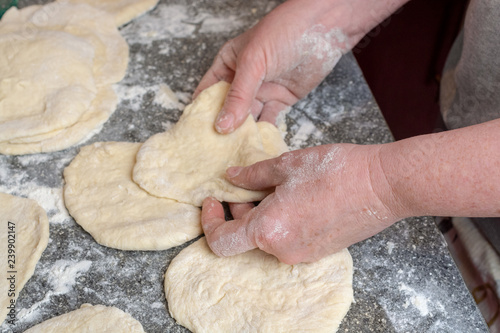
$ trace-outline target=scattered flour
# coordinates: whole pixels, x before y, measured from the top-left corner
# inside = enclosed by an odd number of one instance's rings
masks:
[[[119,84],[115,85],[114,89],[118,96],[121,103],[126,102],[129,108],[137,112],[141,109],[144,96],[149,93],[154,94],[154,103],[168,109],[174,109],[183,110],[185,106],[191,99],[191,94],[183,92],[173,92],[168,85],[161,83],[160,85],[148,86],[143,86]]]
[[[303,148],[305,148],[307,144],[307,140],[312,137],[319,138],[321,137],[322,133],[313,122],[305,117],[301,117],[301,118],[297,120],[296,124],[299,126],[294,136],[290,140],[290,146],[292,150]]]
[[[51,287],[51,288],[45,295],[43,299],[35,303],[28,309],[24,308],[19,311],[18,315],[18,319],[22,320],[26,320],[33,316],[39,308],[48,302],[50,302],[52,296],[66,294],[72,291],[78,277],[86,272],[90,269],[92,262],[87,260],[77,262],[66,260],[57,260],[53,265],[48,272],[44,272],[48,277],[48,281]]]
[[[199,13],[195,15],[188,14],[188,7],[183,5],[170,5],[160,4],[152,15],[143,16],[132,22],[121,30],[122,35],[126,38],[129,44],[151,44],[152,41],[169,39],[174,38],[195,38],[195,32],[204,33],[204,34],[211,33],[227,32],[242,28],[243,24],[238,17],[233,15],[225,16],[214,16],[208,13]]]
[[[418,293],[413,289],[402,283],[401,283],[399,287],[399,290],[403,292],[409,297],[406,302],[404,306],[406,309],[410,304],[412,305],[419,311],[421,316],[425,316],[429,315],[428,300],[424,295]]]

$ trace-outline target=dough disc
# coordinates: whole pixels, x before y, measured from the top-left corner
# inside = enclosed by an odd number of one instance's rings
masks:
[[[0,233],[0,246],[2,250],[0,253],[0,317],[2,321],[6,318],[10,311],[8,307],[11,303],[11,299],[16,300],[19,294],[26,283],[33,274],[37,263],[48,242],[49,234],[49,224],[46,213],[34,200],[17,197],[11,195],[0,193],[0,222],[3,229]],[[11,275],[15,275],[14,283],[15,287],[15,297],[9,297],[10,282],[8,279]],[[9,243],[14,245],[10,247],[15,251],[9,255],[13,255],[16,257],[8,257]],[[14,232],[14,236],[9,236],[9,231]],[[16,271],[17,273],[7,273],[10,271]],[[12,268],[10,264],[14,265]]]
[[[93,236],[96,241],[105,246],[126,250],[162,250],[182,244],[202,234],[200,219],[200,209],[194,206],[177,202],[172,200],[151,196],[132,181],[131,177],[136,155],[141,145],[137,143],[115,142],[105,142],[83,147],[80,152],[64,171],[65,184],[64,191],[64,200],[69,212],[82,227]]]
[[[61,2],[80,3],[84,3],[103,10],[114,16],[116,26],[121,26],[142,15],[153,8],[158,4],[159,0],[57,0]]]
[[[232,133],[224,135],[217,133],[214,127],[215,119],[222,106],[230,85],[225,82],[219,82],[202,92],[193,103],[186,107],[179,121],[171,130],[153,136],[145,142],[139,151],[133,177],[134,181],[151,194],[199,206],[206,197],[212,196],[221,201],[234,202],[249,202],[263,199],[268,193],[259,191],[249,191],[233,185],[225,179],[225,170],[231,166],[247,166],[262,160],[275,157],[288,150],[278,130],[272,125],[258,125],[250,115],[242,126]]]
[[[80,309],[68,313],[48,320],[25,331],[25,333],[81,333],[96,332],[119,333],[144,333],[142,325],[128,314],[115,307],[108,307],[100,305],[93,306],[89,304],[83,304]]]
[[[194,332],[335,332],[348,310],[353,299],[352,278],[353,270],[352,259],[347,249],[311,264],[300,264],[292,266],[281,263],[273,256],[259,250],[254,250],[237,256],[224,258],[217,257],[209,248],[204,237],[185,249],[171,262],[165,275],[165,292],[170,313],[179,323]]]
[[[51,3],[44,6],[32,6],[21,9],[11,8],[0,21],[0,58],[6,60],[0,64],[0,153],[11,154],[20,154],[46,152],[64,149],[85,139],[109,118],[116,106],[116,95],[111,88],[112,84],[118,82],[124,77],[128,62],[128,45],[118,31],[111,16],[104,12],[86,5],[74,5],[58,3]]]

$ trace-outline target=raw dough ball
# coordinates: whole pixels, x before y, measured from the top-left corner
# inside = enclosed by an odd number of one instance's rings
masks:
[[[118,333],[145,333],[140,322],[133,318],[128,314],[117,308],[98,305],[93,306],[89,304],[83,304],[80,309],[68,313],[48,320],[25,331],[25,333],[82,333],[95,332]]]
[[[19,294],[26,283],[33,274],[37,263],[48,242],[49,234],[49,224],[46,213],[35,201],[6,194],[0,192],[0,224],[2,228],[0,232],[0,280],[0,317],[3,321],[10,312],[9,307],[12,301],[16,301]],[[12,280],[14,288],[10,288]],[[13,275],[14,279],[8,280]],[[15,295],[10,294],[13,290]],[[17,273],[8,273],[14,271]]]
[[[116,26],[120,26],[125,24],[151,10],[158,4],[159,0],[57,0],[61,2],[80,3],[85,3],[105,11],[112,15],[114,17]]]
[[[128,45],[117,30],[112,17],[104,12],[86,5],[74,5],[53,3],[44,6],[32,6],[19,10],[13,7],[6,13],[0,22],[0,60],[0,91],[0,153],[19,154],[54,151],[66,148],[87,138],[89,134],[107,120],[116,107],[116,95],[110,86],[124,77],[128,62]]]
[[[165,292],[170,313],[180,324],[195,332],[336,332],[341,321],[346,314],[353,299],[352,278],[353,270],[352,259],[347,249],[311,264],[300,264],[292,266],[281,263],[273,256],[259,250],[254,250],[237,256],[224,258],[217,257],[209,248],[204,237],[185,249],[171,262],[165,275]]]
[[[286,151],[286,145],[281,137],[279,130],[272,126],[261,125],[262,131],[252,117],[248,117],[244,124],[233,133],[224,135],[217,133],[214,127],[215,119],[222,106],[230,85],[225,82],[219,82],[201,93],[193,103],[186,107],[179,121],[171,130],[153,136],[144,143],[138,154],[133,177],[134,181],[151,194],[200,206],[206,197],[213,196],[221,201],[234,202],[249,202],[263,199],[267,192],[251,191],[234,186],[225,179],[225,170],[231,166],[247,166],[262,160],[275,157]]]
[[[64,176],[66,183],[64,190],[64,199],[69,212],[82,227],[91,234],[98,243],[110,247],[126,250],[162,250],[182,244],[202,234],[200,219],[200,209],[194,206],[177,202],[172,200],[151,196],[132,181],[132,170],[135,163],[135,157],[142,144],[137,143],[115,142],[105,142],[83,147],[80,152],[64,171]]]

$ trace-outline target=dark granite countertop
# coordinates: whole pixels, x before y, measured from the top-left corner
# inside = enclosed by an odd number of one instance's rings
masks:
[[[17,326],[1,325],[1,332],[21,332],[35,324],[78,308],[84,303],[100,304],[116,306],[129,313],[141,322],[147,332],[186,332],[168,314],[163,289],[163,275],[169,263],[187,244],[166,251],[150,252],[121,251],[100,246],[67,213],[62,202],[63,170],[79,151],[78,146],[60,152],[14,157],[0,155],[0,191],[36,199],[47,210],[50,222],[50,240],[33,276],[24,288],[18,301],[18,322]],[[100,141],[124,141],[141,142],[174,124],[181,112],[178,107],[170,108],[162,93],[166,85],[174,91],[182,103],[188,103],[191,94],[221,45],[253,24],[267,12],[278,5],[279,1],[257,0],[252,1],[236,0],[163,0],[154,11],[120,29],[130,45],[131,56],[127,77],[115,87],[121,99],[119,107],[102,129],[85,144]],[[488,331],[448,251],[444,240],[431,218],[422,217],[403,220],[376,236],[349,248],[354,261],[354,301],[338,332],[484,332]],[[325,143],[342,142],[371,144],[391,142],[392,136],[352,55],[347,55],[320,86],[292,109],[287,118],[288,133],[287,141],[293,149]],[[49,1],[19,1],[20,7]]]

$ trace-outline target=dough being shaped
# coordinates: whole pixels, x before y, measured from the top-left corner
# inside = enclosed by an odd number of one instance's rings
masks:
[[[25,333],[82,333],[95,332],[118,333],[144,333],[141,323],[125,312],[115,307],[108,307],[100,305],[83,304],[80,309],[68,313],[48,320],[25,331]]]
[[[151,10],[158,4],[159,0],[57,0],[60,2],[81,3],[85,3],[105,11],[112,15],[114,17],[116,26],[121,26]]]
[[[287,265],[279,262],[275,257],[257,249],[232,257],[221,258],[212,253],[204,237],[183,250],[171,262],[165,275],[165,292],[170,314],[180,324],[195,332],[336,332],[341,321],[346,314],[353,299],[352,279],[353,271],[352,259],[347,249],[341,251],[312,264]]]
[[[93,236],[98,243],[110,247],[126,250],[162,250],[182,244],[202,234],[200,219],[200,209],[194,206],[167,199],[152,196],[142,189],[132,181],[132,169],[135,163],[135,158],[141,144],[137,143],[117,142],[105,142],[83,147],[80,152],[64,171],[65,184],[64,191],[65,204],[69,212],[82,227]]]
[[[49,233],[49,224],[46,213],[34,200],[22,198],[3,193],[0,193],[0,221],[2,228],[0,235],[0,262],[0,317],[2,321],[10,314],[9,306],[16,301],[19,294],[26,283],[33,274],[37,263],[42,253],[45,249],[48,243]],[[10,288],[12,280],[14,288]],[[14,289],[14,295],[9,293]],[[14,279],[8,281],[13,275]],[[15,310],[13,315],[15,319]]]
[[[232,133],[224,135],[217,133],[214,127],[215,119],[222,106],[230,85],[225,82],[219,82],[202,92],[193,103],[187,106],[178,122],[171,130],[153,136],[145,142],[139,151],[133,177],[134,181],[151,194],[199,206],[206,197],[212,196],[221,201],[234,202],[247,202],[261,200],[266,196],[266,192],[246,190],[231,184],[225,178],[225,170],[231,166],[247,166],[262,160],[275,157],[287,150],[278,129],[265,126],[265,140],[252,116],[249,116],[242,126]]]
[[[57,3],[53,3],[43,6],[32,6],[19,10],[12,8],[6,13],[0,22],[0,60],[0,89],[0,152],[14,154],[52,151],[66,148],[84,139],[93,130],[107,120],[116,107],[116,95],[111,89],[111,85],[124,77],[128,62],[128,45],[115,27],[112,17],[101,11],[86,5],[72,5]],[[86,124],[76,126],[79,120]],[[76,125],[69,133],[65,130]],[[26,148],[20,144],[30,144]]]

